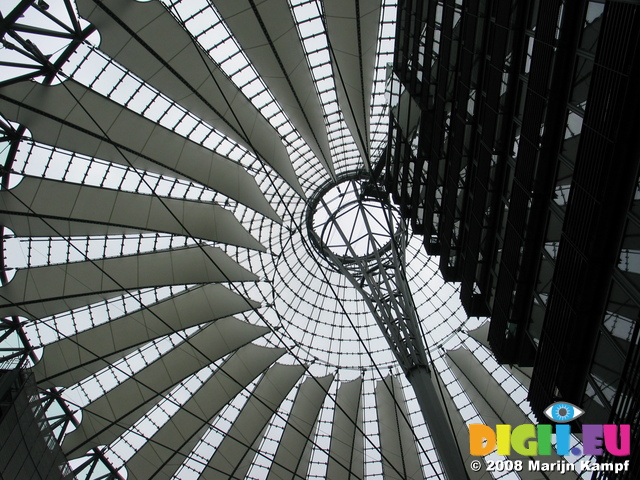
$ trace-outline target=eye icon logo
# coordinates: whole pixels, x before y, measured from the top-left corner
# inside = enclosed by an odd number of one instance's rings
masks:
[[[572,421],[583,415],[585,412],[577,406],[567,402],[557,402],[547,407],[544,413],[551,421],[558,423],[567,423]]]

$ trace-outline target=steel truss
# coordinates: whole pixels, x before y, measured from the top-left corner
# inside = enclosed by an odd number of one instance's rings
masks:
[[[64,0],[64,5],[69,21],[69,25],[48,11],[49,6],[44,0],[21,0],[7,16],[0,17],[0,44],[6,52],[0,55],[0,69],[17,72],[14,77],[0,78],[0,88],[27,80],[39,79],[43,84],[51,84],[61,71],[62,67],[79,46],[83,42],[96,30],[94,26],[90,25],[83,27],[75,12],[75,8],[70,0]],[[29,9],[34,9],[28,13],[40,15],[50,27],[45,28],[21,23],[20,19],[26,15]],[[65,45],[51,53],[46,46],[47,42],[58,44],[62,41]]]
[[[351,178],[352,188],[360,188],[360,194],[356,196],[359,215],[366,227],[370,246],[368,255],[363,255],[352,246],[353,232],[346,232],[338,220],[338,216],[321,197],[317,201],[316,209],[324,209],[332,228],[338,232],[347,251],[348,255],[339,255],[323,242],[315,229],[309,228],[313,243],[321,247],[321,252],[349,281],[365,301],[403,371],[414,390],[424,418],[428,426],[447,477],[451,479],[465,479],[467,475],[459,453],[457,444],[431,375],[431,370],[416,310],[407,280],[405,255],[408,238],[407,226],[400,216],[395,214],[383,187],[372,182],[357,183],[357,178]],[[384,207],[384,212],[389,244],[382,243],[380,236],[371,225],[371,215],[366,213],[365,200],[380,202]]]

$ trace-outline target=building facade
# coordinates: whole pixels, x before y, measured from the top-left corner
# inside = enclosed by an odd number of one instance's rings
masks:
[[[1,442],[0,447],[0,476],[4,479],[26,479],[69,480],[73,477],[45,415],[44,403],[36,402],[37,390],[33,376],[24,370],[0,370],[0,432]]]
[[[499,363],[532,367],[529,400],[536,417],[543,423],[545,407],[560,399],[584,408],[583,423],[630,423],[638,427],[638,318],[640,302],[640,269],[638,168],[640,164],[640,122],[636,114],[640,106],[640,3],[632,1],[575,1],[454,0],[450,1],[400,1],[394,63],[389,78],[392,116],[385,182],[404,215],[411,220],[415,232],[423,234],[426,251],[440,256],[440,268],[446,279],[461,282],[461,298],[468,315],[491,316],[488,341]],[[638,431],[632,426],[632,466],[637,457]],[[623,478],[637,478],[637,466]]]

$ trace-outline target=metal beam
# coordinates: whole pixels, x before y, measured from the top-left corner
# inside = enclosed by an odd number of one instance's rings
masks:
[[[374,247],[372,253],[364,256],[355,251],[350,238],[340,226],[335,212],[331,211],[326,203],[321,199],[318,206],[325,209],[332,227],[337,232],[349,254],[339,256],[330,249],[313,229],[308,230],[323,253],[350,282],[363,298],[415,392],[418,403],[431,434],[447,478],[455,480],[468,478],[451,428],[431,376],[431,372],[422,335],[405,272],[404,252],[407,244],[407,230],[403,220],[396,226],[393,219],[392,208],[387,199],[380,195],[375,197],[383,205],[389,228],[390,249],[378,244],[375,234],[365,212],[366,206],[362,201],[365,190],[363,186],[357,207],[363,218],[369,240]]]

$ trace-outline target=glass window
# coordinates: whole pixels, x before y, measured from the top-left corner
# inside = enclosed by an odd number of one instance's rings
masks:
[[[588,97],[590,83],[593,66],[593,60],[579,54],[577,57],[576,65],[570,99],[570,103],[583,111],[585,110]]]
[[[579,48],[590,53],[595,54],[604,11],[604,3],[597,1],[590,1],[588,5],[585,20],[583,26],[583,30]]]

